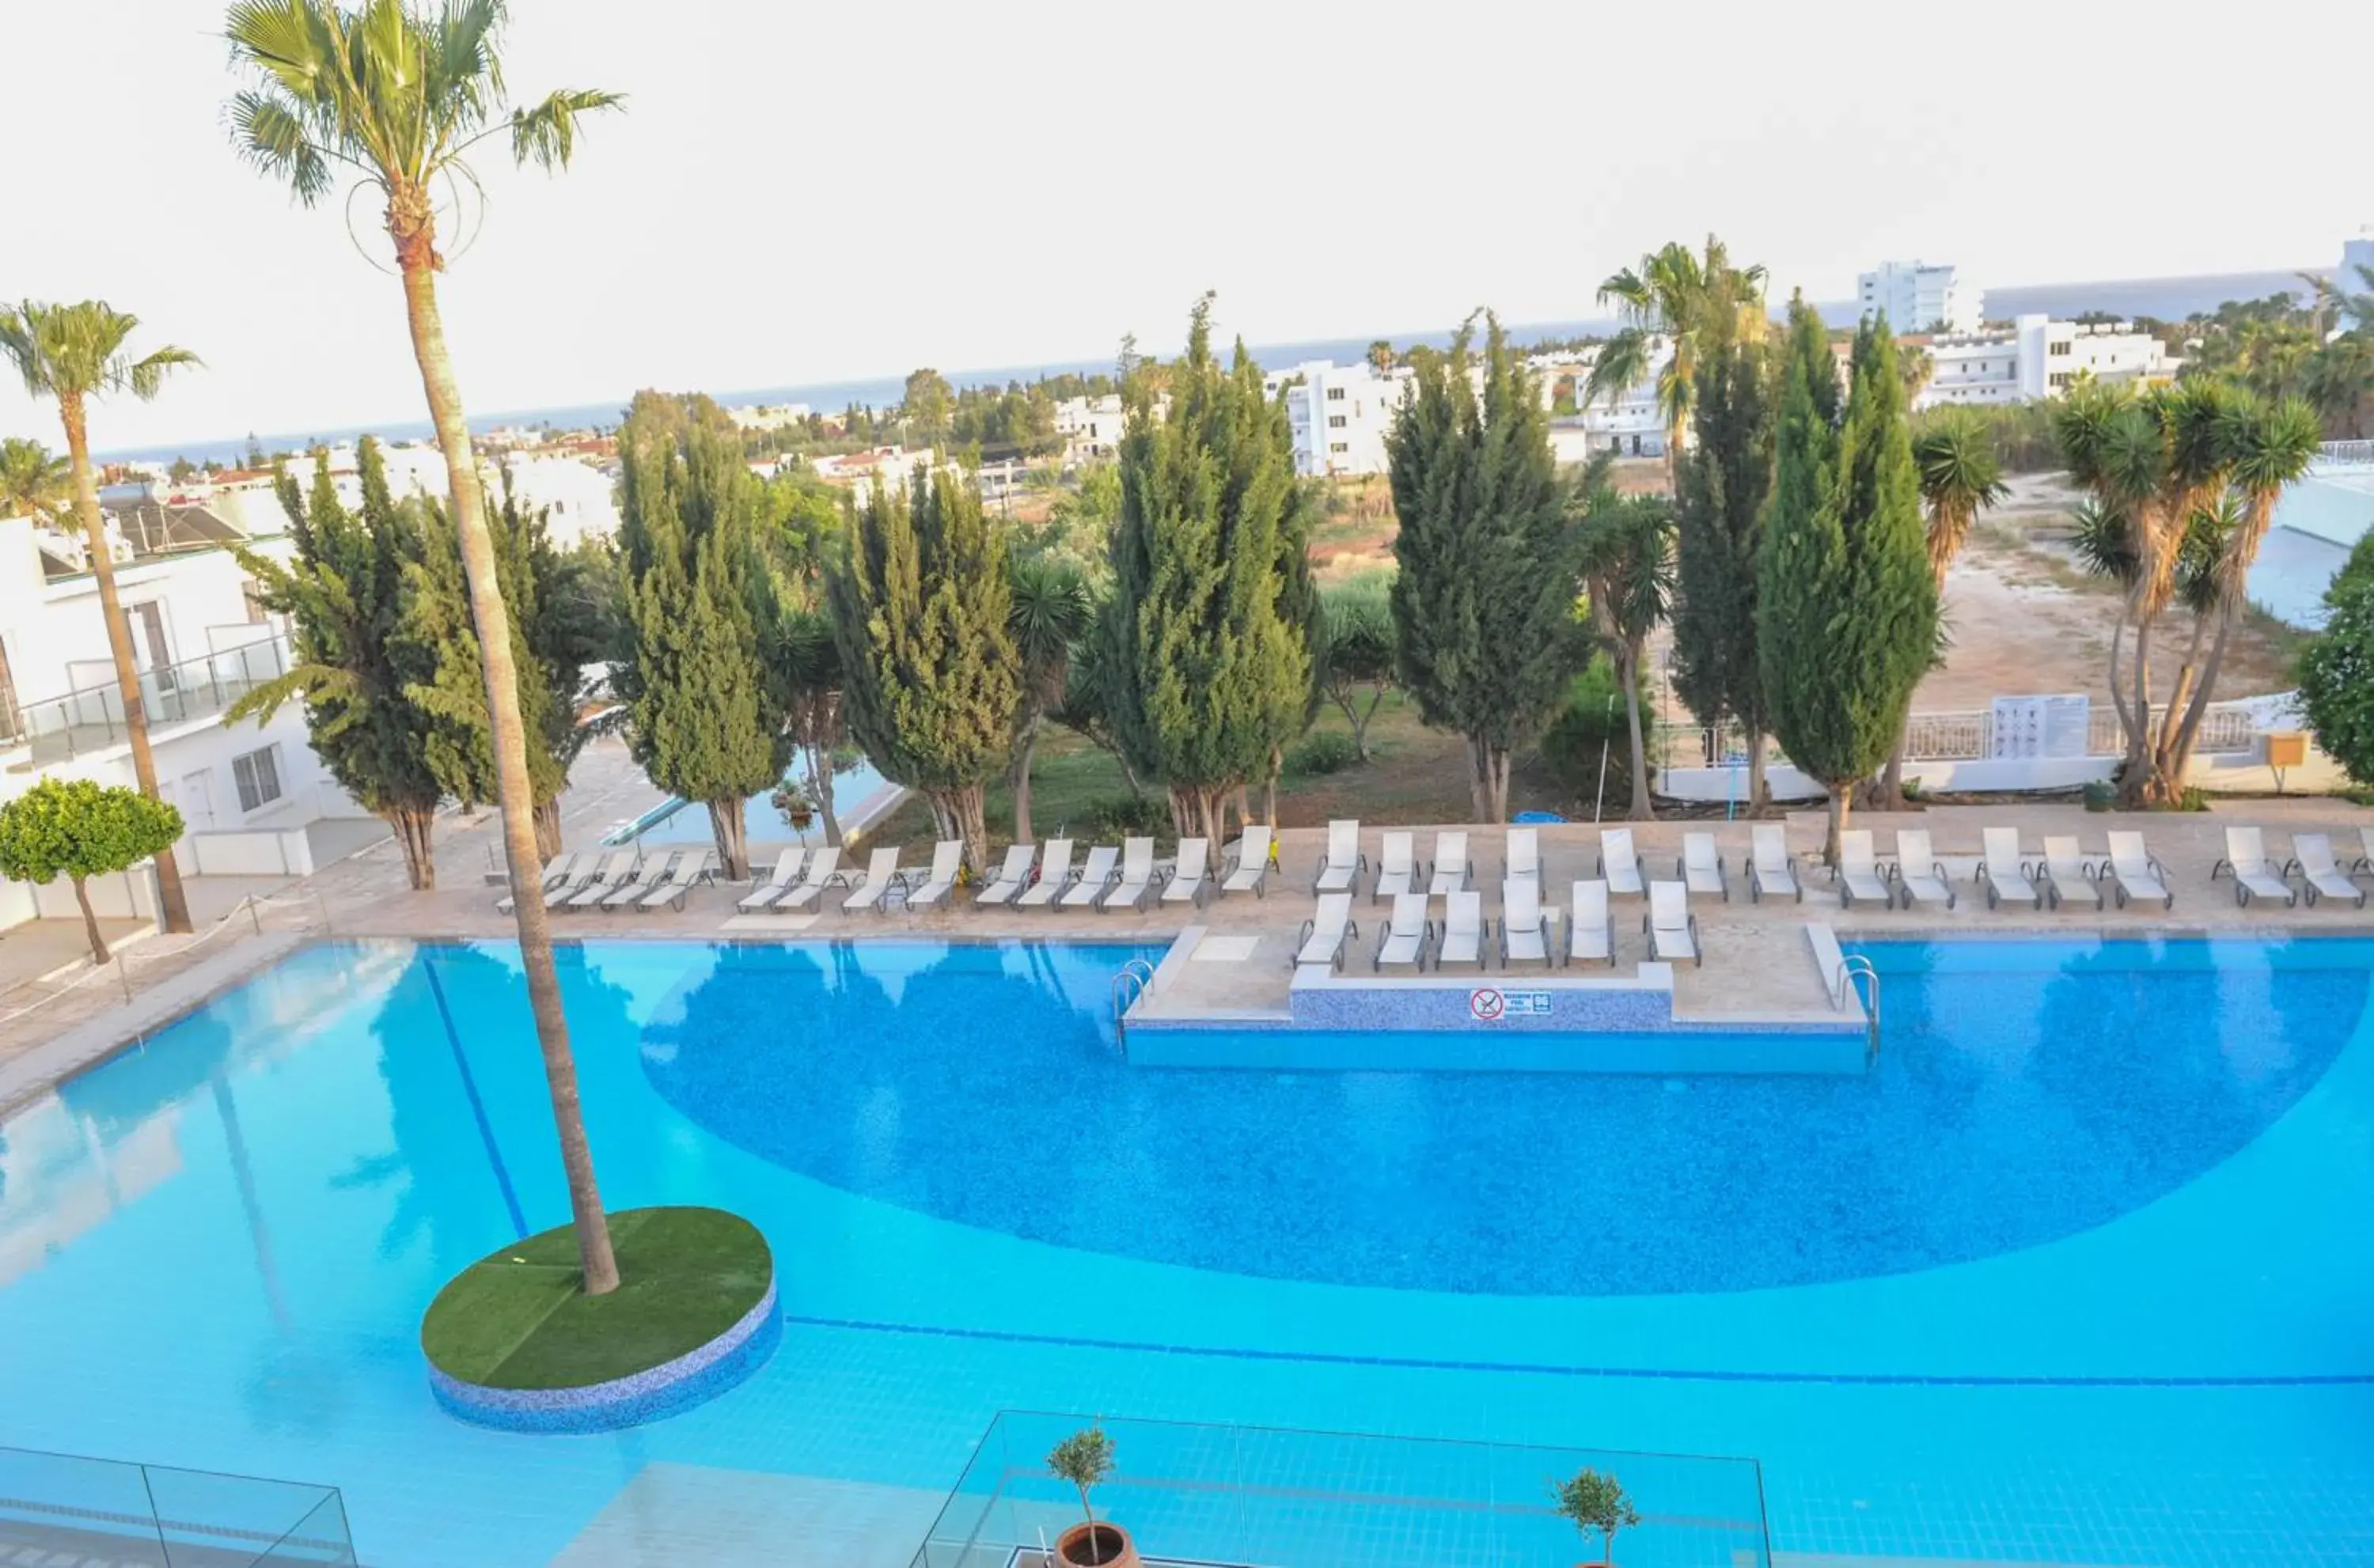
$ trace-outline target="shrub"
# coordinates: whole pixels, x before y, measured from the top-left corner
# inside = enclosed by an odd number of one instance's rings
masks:
[[[1605,771],[1604,800],[1628,803],[1630,798],[1629,742],[1625,707],[1611,661],[1603,654],[1594,655],[1589,666],[1573,679],[1565,698],[1542,736],[1539,753],[1568,799],[1584,807],[1600,799],[1603,755]],[[1641,697],[1643,715],[1652,710],[1647,692]]]
[[[1122,794],[1097,799],[1088,805],[1082,815],[1090,832],[1102,838],[1169,835],[1173,825],[1167,800],[1151,794]]]
[[[1320,731],[1310,734],[1285,757],[1285,772],[1300,777],[1312,777],[1336,773],[1357,762],[1359,755],[1357,745],[1349,735],[1334,731]]]

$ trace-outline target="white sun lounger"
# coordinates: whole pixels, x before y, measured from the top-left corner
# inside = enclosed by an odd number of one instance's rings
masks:
[[[1703,962],[1698,941],[1695,917],[1687,909],[1687,885],[1682,882],[1656,881],[1649,885],[1650,908],[1643,918],[1643,927],[1648,934],[1651,957],[1655,961],[1671,963],[1687,959],[1695,967]]]
[[[1899,831],[1897,839],[1898,881],[1906,908],[1916,903],[1942,904],[1949,909],[1957,907],[1957,897],[1934,855],[1929,831],[1910,829]]]
[[[2210,880],[2214,882],[2229,873],[2235,879],[2237,905],[2247,906],[2252,897],[2280,899],[2287,906],[2296,905],[2299,895],[2288,883],[2274,862],[2264,854],[2262,829],[2256,826],[2227,826],[2224,831],[2226,854],[2213,868]]]
[[[935,841],[932,863],[918,885],[911,884],[903,896],[904,907],[911,910],[920,907],[946,907],[951,901],[961,867],[965,845],[959,840]]]
[[[1804,895],[1788,849],[1785,825],[1779,824],[1756,824],[1751,827],[1751,854],[1748,874],[1752,902],[1759,902],[1764,894],[1785,895],[1801,903]]]
[[[1447,895],[1446,916],[1437,950],[1436,967],[1439,972],[1446,964],[1474,965],[1479,971],[1485,967],[1485,940],[1488,933],[1488,922],[1482,914],[1482,894],[1478,891],[1463,889]]]
[[[2347,869],[2352,873],[2374,872],[2374,825],[2364,825],[2357,829],[2361,852],[2351,863]]]
[[[1107,913],[1123,906],[1142,913],[1155,887],[1154,840],[1151,837],[1125,837],[1122,858],[1122,867],[1118,881],[1098,906]]]
[[[692,888],[711,878],[718,861],[714,849],[681,854],[661,876],[643,884],[646,890],[637,903],[638,907],[648,910],[666,907],[681,911]]]
[[[1329,822],[1327,845],[1312,888],[1314,895],[1356,891],[1359,874],[1367,869],[1366,856],[1358,850],[1359,822],[1356,819],[1335,819]]]
[[[2115,903],[2121,908],[2132,900],[2155,899],[2162,901],[2165,908],[2173,909],[2173,896],[2164,866],[2147,851],[2144,836],[2139,831],[2126,830],[2108,833],[2108,872],[2113,882]]]
[[[1003,862],[994,878],[981,889],[975,899],[976,905],[993,907],[1009,904],[1028,884],[1036,852],[1035,846],[1025,843],[1009,846]]]
[[[1725,862],[1718,850],[1713,833],[1705,831],[1686,832],[1683,838],[1683,851],[1676,860],[1676,869],[1689,895],[1714,894],[1728,902],[1728,887]]]
[[[1058,900],[1059,907],[1065,909],[1097,908],[1118,879],[1119,848],[1111,846],[1095,846],[1090,848],[1080,874]]]
[[[1346,891],[1319,895],[1316,914],[1302,925],[1293,963],[1297,965],[1322,965],[1340,969],[1348,941],[1357,937],[1357,928],[1351,917],[1352,894]]]
[[[1381,933],[1378,949],[1372,958],[1372,969],[1380,971],[1389,968],[1423,969],[1427,943],[1434,929],[1427,915],[1428,901],[1425,895],[1417,893],[1396,894],[1391,914]]]
[[[2033,910],[2044,908],[2045,894],[2032,879],[2033,866],[2020,859],[2016,827],[1988,827],[1981,830],[1983,851],[1977,878],[1985,888],[1988,907],[1994,909],[2004,900],[2026,901]]]
[[[1436,854],[1429,865],[1428,897],[1444,897],[1468,888],[1471,872],[1468,858],[1468,835],[1463,830],[1438,832],[1435,845]]]
[[[1218,887],[1220,895],[1250,891],[1259,897],[1265,896],[1265,882],[1271,850],[1272,832],[1268,825],[1252,824],[1244,826],[1234,858]]]
[[[1504,970],[1519,963],[1537,963],[1546,969],[1553,962],[1549,918],[1541,906],[1539,877],[1510,874],[1502,879],[1503,914],[1500,925],[1500,956]]]
[[[597,907],[621,880],[631,880],[640,859],[639,851],[628,848],[616,850],[601,859],[593,876],[574,885],[574,890],[562,899],[560,907],[573,908]]]
[[[2082,854],[2076,836],[2048,836],[2043,839],[2044,856],[2029,869],[2034,875],[2040,877],[2051,905],[2057,908],[2062,903],[2076,895],[2079,890],[2090,895],[2098,910],[2103,907],[2105,896],[2100,881],[2103,870]]]
[[[1503,861],[1503,882],[1514,879],[1530,879],[1535,883],[1537,905],[1541,866],[1538,829],[1527,825],[1510,828],[1505,840]]]
[[[2294,834],[2294,858],[2286,870],[2298,869],[2302,872],[2306,893],[2311,907],[2323,897],[2344,900],[2361,909],[2367,906],[2368,894],[2339,867],[2327,833]]]
[[[1207,837],[1196,837],[1180,839],[1175,865],[1159,895],[1158,904],[1185,903],[1201,907],[1211,890],[1208,873],[1209,842]]]
[[[1597,870],[1612,895],[1638,896],[1644,892],[1644,883],[1630,829],[1603,829],[1601,833],[1602,846],[1598,856]]]
[[[769,879],[737,902],[737,909],[744,913],[753,913],[768,909],[791,891],[805,860],[807,851],[805,846],[794,846],[782,850]]]
[[[537,885],[540,894],[548,894],[554,889],[570,882],[582,852],[571,850],[564,851],[546,861],[542,870]],[[516,906],[511,895],[507,894],[499,898],[496,907],[499,913],[510,914]]]
[[[1851,909],[1857,901],[1875,902],[1886,907],[1894,907],[1896,893],[1876,861],[1871,830],[1851,829],[1841,832],[1839,864],[1833,868],[1833,882],[1838,885],[1843,907]]]
[[[1569,921],[1568,964],[1579,958],[1588,962],[1604,962],[1612,967],[1616,962],[1615,929],[1608,905],[1607,888],[1604,881],[1593,879],[1574,882]]]
[[[646,860],[636,864],[607,886],[599,907],[605,910],[626,908],[639,905],[644,890],[655,882],[671,877],[676,863],[689,854],[689,850],[674,850],[656,860]]]
[[[1415,891],[1417,885],[1414,832],[1390,831],[1383,835],[1378,869],[1371,901],[1378,902]]]
[[[1068,837],[1048,839],[1043,846],[1039,879],[1013,898],[1016,907],[1053,907],[1056,901],[1067,891],[1076,876],[1073,864],[1074,840]]]
[[[903,885],[898,872],[899,848],[895,846],[876,848],[870,854],[866,870],[851,889],[840,907],[848,914],[869,909],[878,914],[887,912],[887,894]]]
[[[779,911],[794,909],[819,903],[822,893],[829,887],[845,882],[846,877],[839,869],[841,849],[836,846],[827,846],[816,849],[800,881],[778,896],[772,907]]]

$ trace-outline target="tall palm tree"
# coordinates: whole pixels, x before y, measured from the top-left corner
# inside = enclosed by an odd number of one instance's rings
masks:
[[[242,0],[229,6],[225,26],[235,59],[256,82],[229,100],[229,120],[237,148],[264,175],[286,182],[298,201],[311,206],[346,184],[376,193],[402,284],[411,342],[450,480],[452,509],[483,661],[507,861],[529,993],[561,1146],[587,1294],[615,1290],[617,1271],[588,1145],[538,877],[535,813],[510,614],[501,594],[484,494],[438,308],[438,192],[482,191],[467,157],[490,137],[507,136],[514,164],[564,169],[576,146],[580,116],[619,104],[617,94],[561,89],[525,108],[509,100],[500,64],[501,0],[451,0],[432,14],[398,0],[366,0],[351,10],[334,0]]]
[[[1671,613],[1675,588],[1675,521],[1671,503],[1660,496],[1620,497],[1605,480],[1603,468],[1589,473],[1576,496],[1582,585],[1592,636],[1609,658],[1626,699],[1631,778],[1630,819],[1646,821],[1654,817],[1639,699],[1640,673],[1648,638]]]
[[[1074,649],[1086,641],[1095,620],[1095,603],[1084,577],[1071,565],[1045,557],[1018,558],[1009,567],[1010,600],[1007,624],[1024,675],[1022,699],[1017,713],[1017,737],[1008,774],[1014,800],[1016,842],[1032,842],[1030,776],[1037,740],[1046,716],[1063,708]]]
[[[0,438],[0,516],[30,516],[47,521],[55,519],[72,505],[73,489],[69,459],[51,453],[41,442],[22,438]]]
[[[32,396],[55,398],[65,434],[75,507],[83,526],[115,672],[138,790],[153,799],[160,798],[129,624],[120,606],[112,562],[90,462],[88,431],[88,403],[124,391],[144,401],[155,398],[170,370],[199,363],[195,354],[170,345],[135,360],[123,350],[138,319],[94,299],[67,305],[28,301],[0,310],[0,353],[14,364]],[[170,851],[155,858],[161,923],[171,933],[193,930],[177,866]]]
[[[1762,266],[1733,267],[1724,244],[1710,234],[1701,255],[1676,240],[1607,278],[1597,290],[1599,303],[1617,307],[1625,326],[1603,346],[1578,400],[1584,406],[1598,396],[1613,396],[1641,380],[1650,372],[1656,339],[1668,340],[1672,354],[1658,376],[1658,401],[1663,420],[1669,480],[1677,480],[1680,446],[1694,404],[1696,362],[1699,346],[1722,315],[1730,316],[1748,341],[1761,336],[1765,326],[1762,293],[1766,274]]]

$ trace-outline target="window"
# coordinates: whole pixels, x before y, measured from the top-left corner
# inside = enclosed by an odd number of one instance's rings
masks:
[[[276,746],[268,746],[234,756],[231,763],[241,812],[251,813],[281,798],[282,789],[276,764]]]
[[[1333,442],[1330,446],[1331,452],[1339,453],[1348,453],[1348,442]]]
[[[2055,388],[2065,387],[2072,380],[2071,374],[2066,372],[2051,372],[2048,378],[2049,385]]]
[[[1331,427],[1340,428],[1346,427],[1348,419],[1343,415],[1334,415],[1329,416],[1329,424]]]
[[[1336,401],[1344,399],[1346,395],[1346,390],[1341,387],[1331,387],[1326,390],[1327,398],[1331,401]]]
[[[252,624],[264,624],[267,619],[267,613],[260,596],[261,591],[260,585],[252,578],[241,582],[241,595],[248,621]]]
[[[2054,357],[2067,357],[2072,351],[2071,342],[2062,341],[2050,344],[2048,349],[2049,355]]]

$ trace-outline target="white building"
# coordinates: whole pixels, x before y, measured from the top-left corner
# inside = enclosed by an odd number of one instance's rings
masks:
[[[741,405],[726,408],[724,412],[738,428],[746,430],[762,430],[778,429],[803,423],[808,418],[811,409],[806,404]]]
[[[2060,395],[2082,377],[2108,383],[2159,384],[2173,380],[2182,361],[2168,355],[2161,340],[2125,322],[2088,324],[2052,321],[2041,313],[2019,316],[2011,328],[1935,336],[1924,345],[1933,365],[1932,377],[1915,402],[1915,407],[2031,402]]]
[[[1585,454],[1613,453],[1621,456],[1662,456],[1665,449],[1665,423],[1658,394],[1659,380],[1674,358],[1672,341],[1659,336],[1651,339],[1644,374],[1628,386],[1581,401],[1600,351],[1596,347],[1586,350],[1576,381]]]
[[[1976,333],[1983,323],[1981,292],[1958,281],[1956,268],[1948,263],[1935,265],[1917,261],[1883,263],[1876,270],[1860,275],[1859,314],[1881,318],[1898,336],[1942,331],[1957,333]]]
[[[1054,405],[1054,427],[1064,443],[1063,462],[1068,467],[1115,457],[1123,430],[1125,415],[1122,399],[1117,392],[1097,397],[1082,396],[1062,400]]]
[[[1366,360],[1351,366],[1316,359],[1264,375],[1264,395],[1283,399],[1287,407],[1298,474],[1308,475],[1355,475],[1382,473],[1388,465],[1383,440],[1413,380],[1407,367],[1396,367],[1382,376]]]

